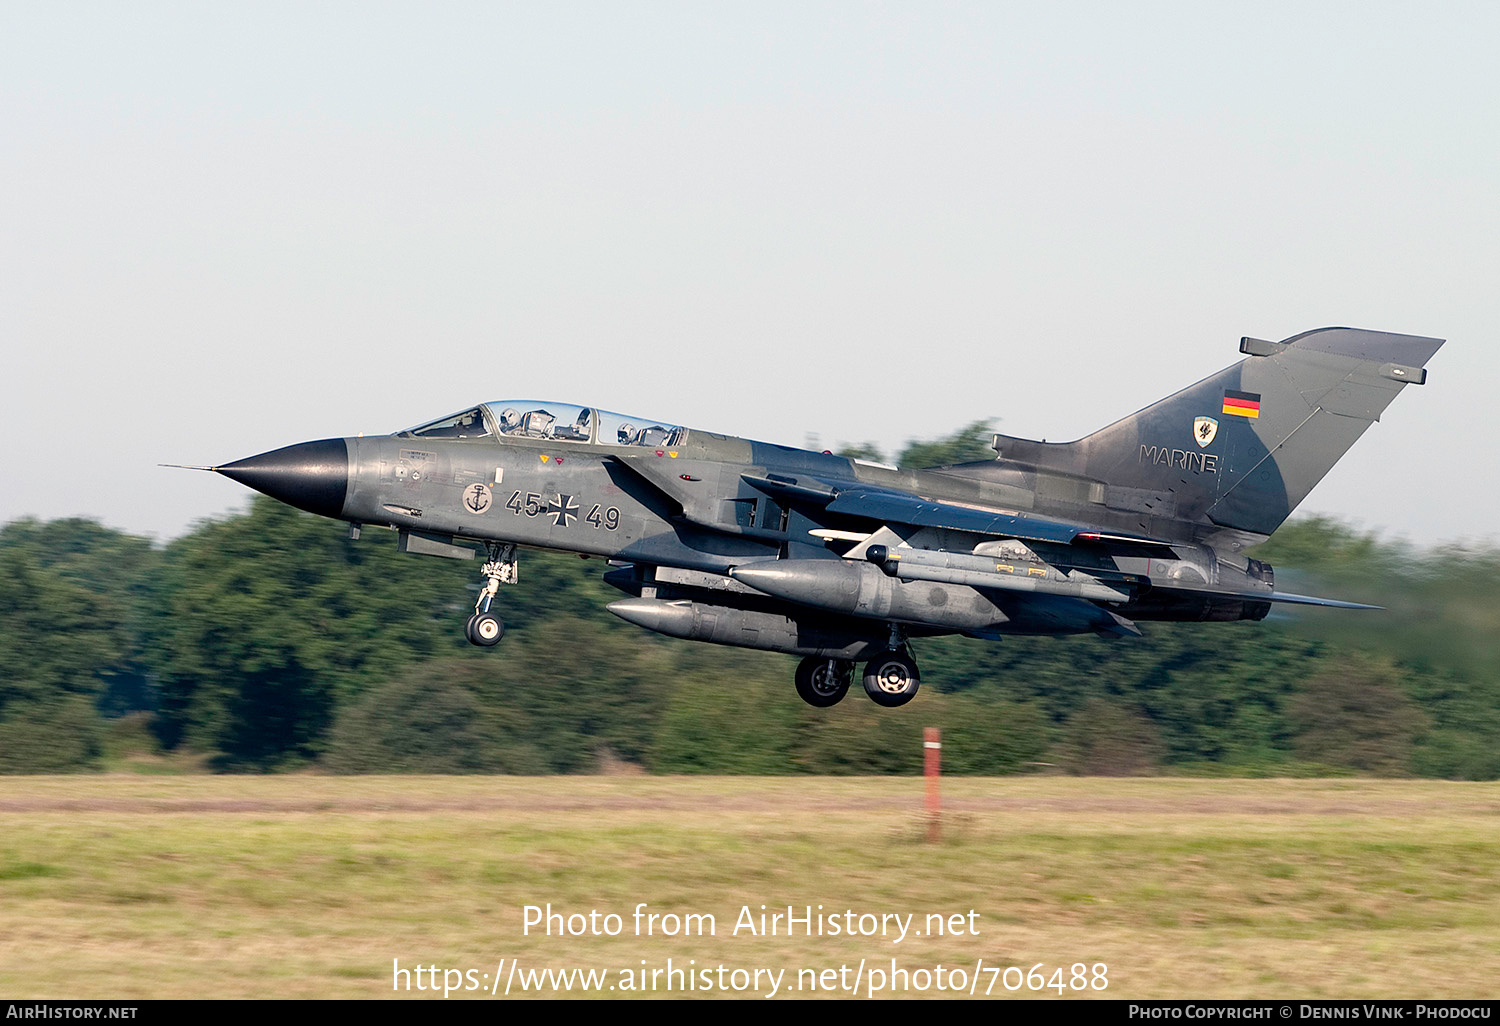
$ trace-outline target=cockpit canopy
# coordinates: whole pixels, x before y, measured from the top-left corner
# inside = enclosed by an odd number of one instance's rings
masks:
[[[571,404],[529,400],[507,400],[487,403],[460,413],[398,432],[398,436],[459,439],[491,437],[513,437],[624,446],[660,447],[679,444],[686,435],[686,429],[645,418],[639,418]]]

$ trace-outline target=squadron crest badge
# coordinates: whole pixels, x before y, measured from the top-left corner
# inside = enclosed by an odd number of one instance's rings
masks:
[[[1205,416],[1199,416],[1194,422],[1194,438],[1200,448],[1205,448],[1212,443],[1217,431],[1218,423],[1215,419]]]
[[[489,487],[483,484],[476,483],[466,488],[463,494],[463,504],[467,511],[477,515],[485,513],[490,507],[492,503],[492,493]]]

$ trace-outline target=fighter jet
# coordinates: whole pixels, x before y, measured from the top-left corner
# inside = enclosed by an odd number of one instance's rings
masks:
[[[552,549],[609,560],[605,580],[627,595],[607,608],[630,623],[672,637],[799,655],[795,690],[810,705],[828,707],[843,699],[861,662],[863,690],[882,707],[905,705],[921,686],[912,641],[950,633],[991,640],[1014,634],[1139,635],[1138,623],[1261,620],[1275,603],[1374,608],[1275,591],[1272,567],[1243,553],[1270,536],[1405,386],[1426,383],[1426,364],[1444,340],[1347,328],[1323,328],[1275,342],[1244,337],[1239,362],[1077,441],[1052,443],[995,435],[993,459],[921,471],[763,442],[568,403],[512,400],[485,403],[390,435],[313,440],[208,469],[311,513],[349,522],[353,537],[366,525],[392,529],[403,552],[468,559],[483,552],[482,583],[466,635],[475,646],[495,646],[505,633],[495,602],[501,586],[517,584],[519,550]]]

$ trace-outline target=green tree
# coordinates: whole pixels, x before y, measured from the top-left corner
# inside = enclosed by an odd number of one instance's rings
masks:
[[[530,721],[509,711],[486,705],[480,696],[487,690],[486,679],[493,671],[478,660],[443,659],[410,665],[397,679],[371,689],[343,706],[332,730],[324,766],[336,773],[507,773],[538,774],[549,769],[544,753],[531,740]]]
[[[1099,697],[1091,697],[1068,720],[1058,754],[1058,760],[1070,773],[1095,776],[1141,775],[1157,772],[1164,749],[1158,728],[1141,710]]]
[[[145,701],[140,650],[132,630],[134,588],[151,553],[149,542],[105,529],[90,520],[62,520],[44,524],[25,519],[0,528],[0,772],[49,772],[97,766],[104,727],[96,706],[113,696],[122,706]]]
[[[466,604],[463,578],[453,561],[400,557],[384,531],[368,542],[350,540],[340,526],[259,497],[247,513],[206,524],[168,546],[153,585],[154,601],[146,631],[160,690],[160,725],[163,741],[221,755],[221,766],[266,768],[316,757],[338,706],[412,661],[467,648],[454,626],[463,622]]]
[[[707,666],[684,651],[674,653],[679,668],[665,699],[655,734],[649,765],[654,772],[781,775],[796,771],[792,751],[803,715],[803,705],[781,675],[791,661],[764,654],[715,649],[713,655],[722,661],[718,667]]]
[[[837,450],[837,455],[852,459],[858,459],[881,463],[886,462],[884,452],[873,442],[866,442],[862,443],[844,443]]]
[[[993,420],[974,421],[948,436],[935,439],[909,441],[896,462],[903,468],[916,469],[935,467],[996,458],[993,446]]]
[[[1414,745],[1429,726],[1428,717],[1403,693],[1399,671],[1390,664],[1366,658],[1344,657],[1327,665],[1292,702],[1288,713],[1295,727],[1297,751],[1307,762],[1316,762],[1385,776],[1409,774]]]

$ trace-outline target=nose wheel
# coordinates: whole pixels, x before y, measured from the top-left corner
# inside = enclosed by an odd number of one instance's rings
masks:
[[[518,567],[514,545],[490,543],[486,546],[488,559],[481,569],[481,573],[485,580],[476,602],[474,614],[467,621],[465,632],[470,643],[482,647],[493,647],[504,638],[505,628],[503,623],[490,609],[501,584],[515,584],[518,579]]]
[[[504,623],[492,613],[487,612],[478,612],[471,616],[466,625],[466,636],[470,643],[482,647],[491,647],[499,643],[503,638],[505,631]]]

